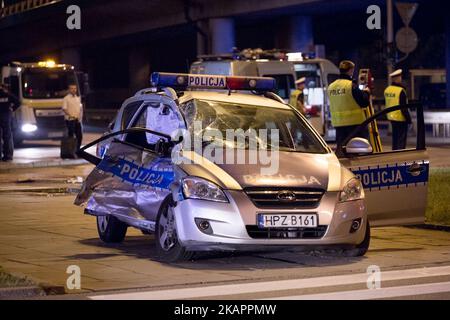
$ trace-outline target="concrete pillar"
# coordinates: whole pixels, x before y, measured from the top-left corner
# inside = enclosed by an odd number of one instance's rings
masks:
[[[209,24],[211,48],[211,53],[213,54],[230,53],[235,45],[235,31],[234,20],[231,18],[216,18],[214,19],[210,19]]]
[[[71,47],[69,48],[65,48],[61,50],[60,57],[60,61],[57,61],[57,63],[61,63],[73,65],[75,68],[75,70],[80,70],[82,66],[81,65],[81,58],[80,49],[75,47]]]
[[[446,65],[446,107],[450,109],[450,83],[449,79],[450,73],[450,20],[446,18],[446,37],[445,35],[446,47],[445,53],[446,59],[445,57]]]
[[[130,49],[129,58],[129,69],[130,89],[133,93],[139,90],[150,86],[150,56],[148,50],[145,48],[138,47],[134,47]]]
[[[202,20],[197,22],[197,28],[200,29],[195,32],[197,32],[196,39],[197,37],[197,55],[201,55],[209,53],[208,52],[208,39],[205,39],[205,36],[208,37],[208,26],[207,21]],[[204,34],[198,31],[202,30]]]
[[[289,41],[289,49],[295,52],[299,51],[307,53],[310,52],[314,52],[314,45],[312,17],[308,16],[299,15],[290,17],[288,41]]]

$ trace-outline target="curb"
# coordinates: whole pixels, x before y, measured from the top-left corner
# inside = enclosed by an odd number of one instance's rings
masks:
[[[65,287],[60,285],[54,285],[46,283],[40,283],[39,285],[40,289],[44,291],[46,296],[51,295],[62,295],[66,294]]]
[[[38,168],[47,167],[68,166],[81,165],[90,163],[83,159],[71,159],[65,160],[61,159],[59,160],[41,161],[26,163],[10,163],[0,164],[0,171],[5,171],[24,168]]]
[[[65,187],[36,187],[32,188],[28,187],[12,189],[1,189],[0,187],[0,194],[5,193],[15,193],[19,192],[34,193],[62,193],[60,194],[67,193],[77,193],[81,191],[81,185],[73,185],[75,186]]]
[[[19,299],[30,298],[38,296],[45,296],[46,294],[45,290],[42,288],[38,286],[28,286],[26,287],[12,287],[0,288],[0,300],[6,300]]]
[[[55,295],[62,295],[66,294],[66,290],[64,286],[52,284],[40,279],[29,276],[19,272],[5,271],[9,274],[16,277],[27,279],[32,282],[31,284],[26,286],[10,287],[0,287],[0,300],[14,300],[34,298]]]
[[[66,294],[65,288],[64,286],[54,285],[45,283],[41,283],[35,286],[14,287],[10,287],[0,288],[0,300],[9,300],[20,299],[33,298],[47,296],[58,295],[62,295]]]

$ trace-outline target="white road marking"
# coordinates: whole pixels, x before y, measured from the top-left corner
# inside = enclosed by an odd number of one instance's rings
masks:
[[[391,287],[382,288],[378,289],[345,291],[328,293],[304,295],[290,296],[272,298],[268,298],[264,300],[362,300],[375,299],[399,297],[412,296],[437,293],[450,292],[450,282],[444,282],[440,283],[430,283],[426,284]]]
[[[95,295],[89,296],[90,299],[99,300],[159,300],[182,299],[190,299],[219,296],[267,292],[286,290],[324,287],[366,283],[369,276],[365,273],[356,274],[300,279],[295,279],[275,281],[233,284],[229,285],[209,286],[179,289],[174,289],[151,291],[132,292],[103,295]],[[422,268],[389,271],[382,271],[381,276],[381,281],[386,281],[412,279],[450,275],[450,266]]]

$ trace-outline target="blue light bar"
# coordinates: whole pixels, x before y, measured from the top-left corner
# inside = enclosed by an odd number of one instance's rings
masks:
[[[247,77],[233,76],[211,75],[189,74],[163,73],[155,72],[151,74],[151,85],[155,87],[171,87],[183,90],[190,88],[217,89],[240,90],[270,91],[276,89],[276,84],[275,79],[267,77]]]

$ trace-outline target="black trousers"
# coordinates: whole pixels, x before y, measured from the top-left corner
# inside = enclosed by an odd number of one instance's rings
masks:
[[[9,160],[13,160],[13,154],[14,148],[12,130],[11,126],[13,114],[11,110],[6,111],[1,111],[0,114],[0,155],[2,159]]]
[[[353,132],[358,125],[354,125],[350,126],[347,126],[335,127],[336,131],[336,142],[338,146],[342,146],[346,137]],[[360,130],[359,133],[354,136],[355,137],[359,137],[367,139],[369,138],[369,134],[367,128]]]
[[[407,140],[408,127],[408,123],[404,121],[400,122],[401,121],[391,121],[392,129],[392,150],[401,150],[406,148]]]
[[[81,146],[83,136],[81,122],[78,120],[66,120],[66,123],[68,131],[68,136],[71,137],[76,137],[77,141],[77,149],[79,150]]]

